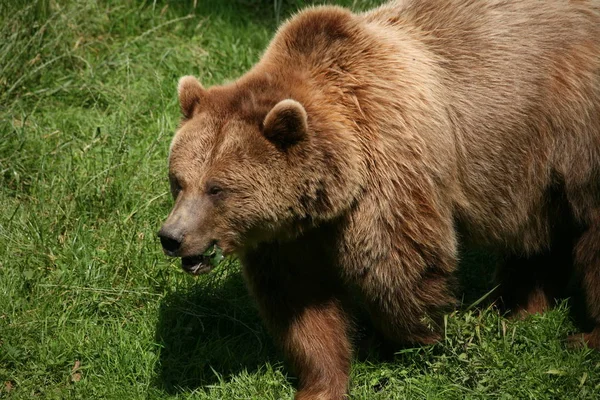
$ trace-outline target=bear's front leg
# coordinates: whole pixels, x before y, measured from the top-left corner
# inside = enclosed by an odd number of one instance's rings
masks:
[[[346,332],[347,327],[346,316],[336,300],[331,299],[319,304],[307,305],[289,320],[285,327],[278,334],[278,338],[283,346],[285,354],[292,363],[299,379],[299,390],[296,396],[296,400],[329,400],[345,398],[347,390],[351,351]]]
[[[311,275],[305,271],[294,273],[294,268],[284,267],[270,267],[264,263],[255,266],[244,263],[244,270],[246,279],[251,292],[257,301],[262,318],[280,346],[294,369],[299,381],[295,400],[336,400],[346,398],[350,368],[351,346],[348,336],[349,325],[347,316],[341,304],[341,290],[336,282],[329,280],[322,275]]]

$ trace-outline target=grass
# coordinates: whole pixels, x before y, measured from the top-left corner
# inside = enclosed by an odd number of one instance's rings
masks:
[[[303,4],[299,1],[234,0],[142,1],[35,1],[28,3],[12,0],[0,3],[0,296],[0,398],[29,399],[275,399],[291,397],[294,384],[249,300],[236,263],[227,261],[209,275],[195,278],[183,274],[176,262],[164,258],[155,234],[171,205],[166,177],[166,153],[179,117],[174,86],[181,75],[194,74],[207,86],[236,78],[255,63],[277,26],[277,21]],[[600,394],[600,354],[587,350],[566,350],[563,341],[575,329],[566,303],[551,312],[521,321],[507,320],[490,307],[466,308],[448,315],[445,340],[435,346],[403,350],[391,363],[369,357],[353,362],[351,392],[354,399],[597,398]],[[466,256],[465,269],[466,305],[491,288],[473,269],[490,261],[486,256]],[[357,9],[377,2],[354,2]],[[352,6],[352,1],[337,3]]]

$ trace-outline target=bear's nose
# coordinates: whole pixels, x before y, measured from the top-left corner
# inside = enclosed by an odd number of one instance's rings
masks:
[[[180,249],[182,242],[180,235],[177,235],[172,232],[170,232],[163,227],[158,233],[159,239],[160,237],[161,244],[166,254],[170,256],[176,256],[177,251]]]

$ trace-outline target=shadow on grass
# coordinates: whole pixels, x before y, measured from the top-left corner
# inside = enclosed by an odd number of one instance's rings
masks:
[[[457,272],[458,289],[457,294],[460,304],[460,308],[469,308],[475,303],[481,301],[478,305],[480,307],[488,305],[494,302],[496,294],[490,292],[496,284],[494,280],[495,270],[499,261],[497,256],[481,250],[460,251],[460,261]]]
[[[159,359],[156,385],[167,393],[172,394],[189,391],[230,379],[241,372],[254,373],[269,363],[280,363],[282,359],[260,319],[252,301],[247,291],[238,266],[223,266],[207,276],[199,278],[196,284],[187,290],[170,293],[162,301],[156,333],[156,340],[162,347]],[[494,272],[499,259],[494,255],[481,251],[467,251],[461,253],[461,261],[458,272],[459,289],[457,294],[461,302],[460,309],[469,309],[476,303],[476,308],[482,309],[499,300],[490,290],[494,287]],[[385,351],[380,351],[376,337],[374,341],[356,342],[358,360],[369,360],[373,362],[399,360],[396,356],[392,357]],[[582,322],[580,298],[571,299],[571,317]],[[359,316],[361,326],[359,335],[369,338],[373,333],[369,321]],[[368,348],[360,348],[366,344]]]
[[[204,277],[200,277],[195,285],[188,289],[171,293],[164,298],[161,304],[156,332],[156,340],[162,346],[157,367],[157,386],[169,394],[192,390],[230,378],[243,371],[254,372],[269,362],[275,363],[283,361],[259,317],[253,302],[247,291],[238,266],[223,266]],[[494,260],[484,253],[467,253],[458,274],[465,308],[491,289]],[[358,354],[359,359],[370,359],[375,362],[387,360],[375,349],[364,349]],[[370,336],[372,328],[367,317],[361,329],[363,335]]]
[[[192,390],[215,383],[222,379],[227,380],[232,376],[244,371],[251,373],[271,361],[275,362],[279,360],[271,339],[262,325],[252,301],[247,293],[239,268],[230,266],[225,275],[222,267],[214,271],[215,275],[199,278],[198,283],[186,291],[179,291],[167,295],[161,303],[156,333],[156,340],[162,347],[157,368],[157,386],[171,394]]]

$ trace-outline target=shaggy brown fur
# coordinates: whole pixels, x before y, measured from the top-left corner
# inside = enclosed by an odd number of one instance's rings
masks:
[[[335,7],[311,8],[296,15],[279,30],[258,65],[234,83],[206,90],[192,77],[181,78],[178,95],[185,118],[173,140],[170,155],[170,178],[176,203],[160,234],[169,254],[188,258],[199,255],[215,242],[227,253],[237,253],[242,261],[245,277],[265,321],[291,361],[299,378],[298,399],[340,399],[346,394],[350,357],[348,291],[356,290],[384,336],[398,344],[431,343],[440,338],[439,321],[445,310],[455,303],[450,286],[457,261],[457,241],[491,247],[506,254],[508,267],[499,271],[507,304],[514,310],[541,311],[549,307],[572,269],[580,275],[590,317],[597,323],[593,332],[579,338],[600,349],[600,2],[590,1],[408,0],[394,2],[360,15]]]

